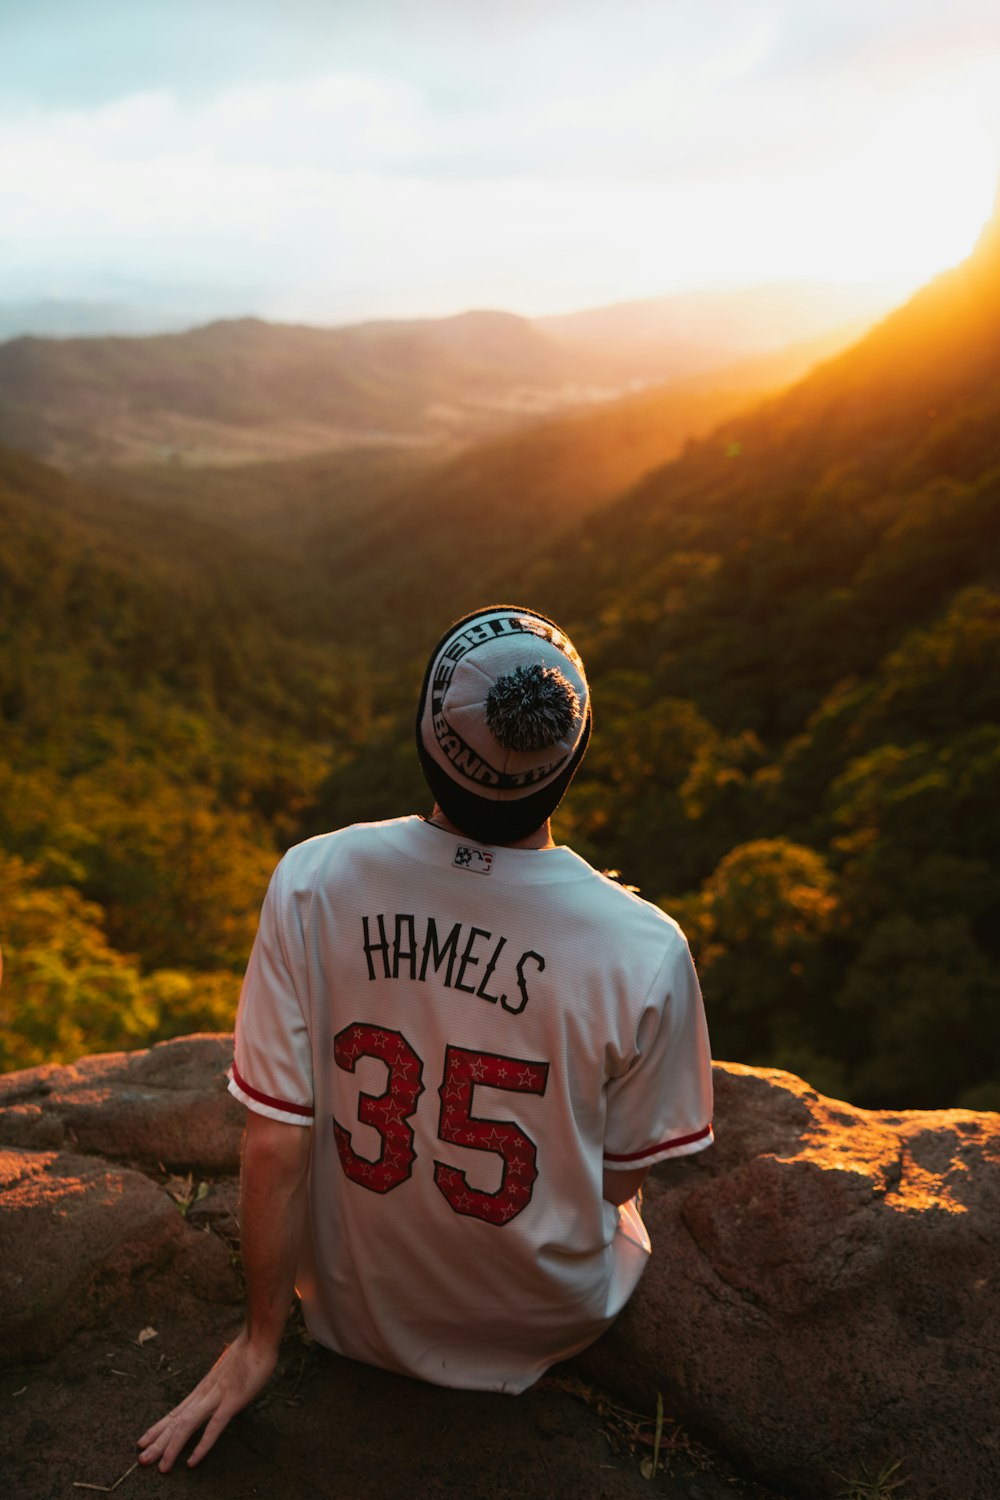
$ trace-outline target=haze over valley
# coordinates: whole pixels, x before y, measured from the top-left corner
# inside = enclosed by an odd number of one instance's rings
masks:
[[[453,444],[499,432],[554,412],[579,409],[654,386],[671,385],[678,403],[701,402],[701,426],[738,401],[789,380],[825,354],[844,346],[881,308],[866,291],[822,284],[800,284],[668,297],[534,322],[501,312],[472,312],[443,319],[351,325],[335,329],[272,325],[255,318],[218,323],[172,335],[55,340],[27,336],[0,343],[0,438],[61,465],[158,463],[221,464],[297,456],[372,443],[419,447]]]
[[[719,335],[654,344],[631,309],[584,317],[571,329],[493,314],[331,331],[237,322],[153,339],[23,340],[0,346],[0,521],[0,908],[3,912],[2,1061],[8,1068],[230,1024],[263,890],[277,854],[292,841],[347,821],[425,809],[409,736],[422,662],[443,621],[492,597],[522,600],[566,622],[589,664],[597,716],[593,747],[557,822],[557,834],[680,918],[699,962],[719,1055],[789,1068],[835,1096],[890,1107],[1000,1104],[1000,801],[1000,582],[996,570],[1000,461],[1000,231],[993,220],[969,257],[859,336],[833,329],[791,349],[725,345]]]

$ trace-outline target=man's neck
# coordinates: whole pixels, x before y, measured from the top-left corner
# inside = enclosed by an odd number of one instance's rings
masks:
[[[555,848],[556,846],[551,834],[550,820],[546,819],[541,826],[523,839],[499,846],[517,849],[540,849]],[[448,832],[466,838],[471,837],[449,820],[436,803],[429,821]]]

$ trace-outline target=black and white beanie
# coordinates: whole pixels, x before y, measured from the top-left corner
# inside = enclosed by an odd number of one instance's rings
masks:
[[[512,843],[528,836],[554,812],[586,751],[592,723],[588,688],[582,661],[567,636],[547,617],[521,606],[494,606],[474,612],[452,625],[430,655],[417,710],[416,739],[422,770],[439,807],[460,830],[487,843]]]

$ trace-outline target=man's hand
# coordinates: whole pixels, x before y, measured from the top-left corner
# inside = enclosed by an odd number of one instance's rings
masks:
[[[261,1392],[274,1370],[277,1359],[277,1346],[251,1346],[245,1327],[208,1373],[183,1401],[139,1438],[140,1464],[151,1465],[157,1462],[161,1472],[168,1472],[189,1438],[204,1424],[205,1430],[187,1462],[189,1467],[194,1467],[210,1449],[231,1419]]]
[[[204,1424],[206,1429],[187,1462],[194,1467],[209,1450],[230,1420],[260,1393],[273,1372],[294,1288],[294,1274],[305,1214],[312,1129],[277,1121],[249,1112],[243,1144],[241,1182],[242,1256],[247,1286],[247,1317],[240,1333],[190,1395],[138,1439],[142,1465],[158,1462],[161,1472],[168,1472],[186,1442]]]

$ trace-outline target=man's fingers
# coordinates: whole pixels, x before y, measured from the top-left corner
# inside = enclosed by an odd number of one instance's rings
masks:
[[[168,1472],[188,1435],[186,1431],[172,1429],[162,1434],[142,1453],[140,1461],[145,1465],[157,1464],[161,1472]]]
[[[193,1400],[194,1393],[146,1432],[138,1441],[141,1448],[140,1461],[146,1466],[158,1461],[162,1472],[168,1472],[186,1442],[205,1421],[212,1409],[212,1402],[204,1397],[199,1400]]]
[[[197,1413],[190,1412],[181,1420],[175,1423],[170,1433],[165,1435],[166,1440],[159,1463],[160,1472],[168,1472],[191,1436],[204,1422],[207,1412],[203,1410]]]
[[[194,1428],[185,1426],[171,1434],[158,1466],[160,1471],[164,1473],[169,1472],[191,1434]]]
[[[201,1438],[187,1461],[189,1468],[197,1465],[205,1454],[213,1447],[217,1438],[235,1413],[235,1409],[230,1407],[217,1410],[207,1424]]]
[[[160,1458],[168,1442],[173,1413],[162,1419],[151,1428],[137,1441],[141,1451],[138,1460],[144,1465],[150,1465]]]
[[[145,1448],[154,1442],[166,1430],[179,1408],[175,1408],[150,1427],[138,1440],[139,1448]]]

